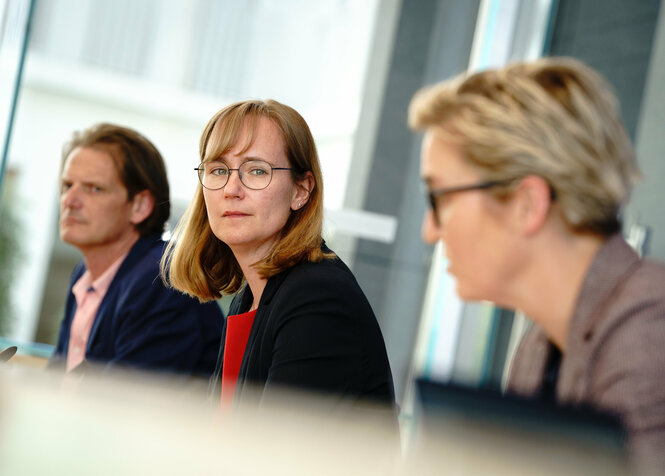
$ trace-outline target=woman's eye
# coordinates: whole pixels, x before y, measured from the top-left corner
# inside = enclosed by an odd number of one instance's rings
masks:
[[[210,175],[217,176],[224,176],[228,174],[228,170],[224,168],[220,167],[216,168],[215,168],[210,171]]]
[[[254,167],[250,169],[249,174],[257,176],[261,176],[266,174],[268,173],[266,169],[264,168],[256,167]]]

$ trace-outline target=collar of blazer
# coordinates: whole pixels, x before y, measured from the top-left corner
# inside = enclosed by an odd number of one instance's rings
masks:
[[[262,295],[259,302],[259,307],[270,304],[280,286],[292,270],[301,263],[299,263],[268,279]],[[229,315],[240,314],[248,311],[251,306],[253,299],[253,295],[249,287],[246,282],[239,291],[237,296],[233,301],[229,311]],[[323,240],[321,248],[324,253],[332,253]]]
[[[603,310],[613,302],[612,296],[617,294],[620,288],[639,266],[642,261],[638,254],[630,247],[620,234],[616,234],[607,239],[598,252],[585,276],[583,284],[579,292],[569,329],[567,347],[581,345],[585,335],[589,334],[598,324],[598,319],[605,316]]]

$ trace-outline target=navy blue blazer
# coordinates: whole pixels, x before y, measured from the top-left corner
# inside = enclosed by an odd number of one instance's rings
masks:
[[[234,403],[254,405],[257,392],[260,400],[270,396],[273,388],[287,387],[304,389],[334,396],[344,406],[354,406],[356,402],[373,401],[395,406],[395,400],[392,376],[384,342],[378,323],[370,305],[352,273],[339,258],[314,263],[303,262],[269,279],[260,300],[241,365],[234,397]],[[253,299],[251,290],[245,285],[232,302],[229,315],[248,312]],[[224,344],[222,340],[217,367],[211,381],[211,393],[218,396],[223,366]]]
[[[120,267],[101,303],[92,326],[86,349],[85,360],[94,363],[99,363],[209,377],[213,372],[224,320],[223,314],[216,302],[202,303],[175,290],[165,287],[159,274],[159,263],[166,245],[157,234],[139,239],[132,248]],[[86,270],[83,260],[77,265],[72,274],[69,293],[57,345],[51,361],[51,366],[65,365],[72,321],[77,305],[71,288]]]

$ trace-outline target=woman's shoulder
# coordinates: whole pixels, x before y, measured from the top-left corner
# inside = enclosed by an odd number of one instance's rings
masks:
[[[327,256],[318,261],[302,261],[270,278],[265,288],[261,299],[262,303],[288,307],[303,302],[336,302],[340,305],[363,306],[369,306],[367,299],[355,277],[343,260],[326,247],[322,247]]]
[[[336,254],[331,257],[327,257],[315,262],[309,261],[301,262],[290,269],[286,277],[285,282],[300,282],[304,284],[311,283],[311,284],[323,282],[341,282],[348,281],[357,284],[354,275],[345,263]]]
[[[275,278],[270,294],[294,296],[301,296],[310,295],[310,297],[338,296],[338,299],[349,299],[355,302],[359,299],[366,300],[365,296],[353,273],[337,255],[314,262],[301,262]]]
[[[334,316],[335,322],[343,322],[342,317],[349,318],[356,325],[367,318],[375,320],[373,311],[369,302],[362,289],[352,273],[340,258],[329,258],[316,262],[304,262],[294,266],[281,276],[280,280],[264,290],[264,303],[271,305],[275,315],[290,319],[301,311],[296,310],[306,310],[307,314],[321,318]]]

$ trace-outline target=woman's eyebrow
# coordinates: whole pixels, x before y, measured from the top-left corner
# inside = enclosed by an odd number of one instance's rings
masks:
[[[267,159],[259,156],[249,155],[239,155],[241,156],[236,156],[240,158],[242,162],[244,162],[252,160],[259,160],[270,163],[271,162]],[[208,161],[211,161],[228,162],[229,160],[228,156],[222,155],[220,155]]]
[[[259,160],[270,163],[270,161],[265,158],[258,156],[251,156],[247,155],[249,156],[244,156],[242,157],[243,161],[258,160]]]

